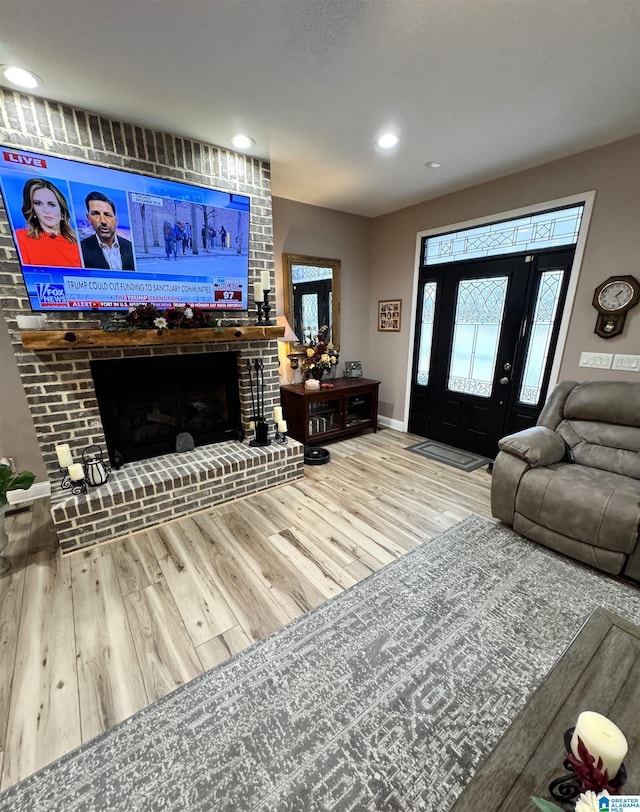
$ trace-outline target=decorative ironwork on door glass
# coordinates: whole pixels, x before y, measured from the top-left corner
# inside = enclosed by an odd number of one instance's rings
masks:
[[[429,381],[430,366],[432,345],[437,282],[428,282],[424,284],[423,293],[423,297],[421,313],[421,320],[420,341],[416,377],[416,383],[420,385],[426,386]]]
[[[425,265],[430,265],[517,252],[534,251],[549,247],[571,245],[576,243],[584,208],[582,204],[568,208],[535,214],[508,221],[503,221],[427,238],[425,242],[423,261]]]
[[[562,269],[544,271],[541,276],[527,350],[524,371],[518,397],[519,402],[534,405],[539,403],[544,375],[548,358],[554,324],[556,317],[564,273]]]
[[[462,280],[458,288],[452,352],[449,369],[448,388],[453,391],[461,392],[483,397],[490,397],[492,388],[497,356],[497,350],[507,291],[507,277],[491,277],[483,279]]]

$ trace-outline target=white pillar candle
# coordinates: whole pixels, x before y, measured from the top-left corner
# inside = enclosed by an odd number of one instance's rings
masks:
[[[263,302],[264,300],[263,285],[260,283],[254,283],[253,287],[254,295],[254,302]]]
[[[275,406],[274,409],[273,414],[273,418],[276,423],[284,418],[283,417],[283,410],[281,406]]]
[[[66,444],[55,445],[55,449],[58,460],[59,466],[62,468],[67,468],[73,463],[72,457],[70,451],[70,446]]]
[[[578,746],[578,737],[581,739],[587,750],[597,763],[600,757],[602,760],[602,771],[607,771],[610,779],[615,778],[628,750],[627,740],[621,730],[609,719],[598,713],[586,710],[579,715],[571,741],[571,749],[574,756],[579,759]]]
[[[255,430],[255,421],[251,420],[249,423],[249,429],[251,430]]]
[[[69,476],[72,481],[78,481],[84,479],[84,470],[82,464],[78,463],[75,463],[68,466],[68,472]]]
[[[268,271],[262,271],[260,275],[261,284],[264,290],[270,290],[271,288],[270,275]]]
[[[279,420],[277,423],[277,429],[280,433],[284,433],[283,434],[287,432],[287,422],[284,420]]]

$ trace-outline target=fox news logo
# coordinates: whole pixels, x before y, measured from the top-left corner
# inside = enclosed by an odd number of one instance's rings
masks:
[[[40,303],[44,305],[49,304],[66,304],[66,295],[64,285],[51,283],[36,283],[36,290]]]
[[[46,159],[34,156],[23,155],[19,153],[4,151],[3,153],[3,157],[6,162],[41,168],[46,168],[47,164]]]

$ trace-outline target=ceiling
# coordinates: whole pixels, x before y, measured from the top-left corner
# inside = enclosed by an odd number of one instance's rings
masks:
[[[79,0],[0,0],[0,64],[14,63],[38,73],[45,83],[35,94],[124,120],[224,146],[241,130],[256,140],[249,153],[271,161],[273,195],[372,217],[640,132],[640,0],[181,0],[112,0],[102,3]],[[385,153],[375,145],[376,136],[389,127],[401,137],[397,147]],[[425,167],[430,160],[441,163],[439,170]]]

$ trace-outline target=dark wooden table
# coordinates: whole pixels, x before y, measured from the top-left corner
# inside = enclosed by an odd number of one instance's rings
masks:
[[[562,764],[564,757],[563,737],[566,730],[574,726],[580,712],[586,710],[596,711],[611,719],[625,734],[630,749],[624,761],[629,778],[622,792],[629,795],[640,795],[640,725],[638,721],[640,709],[640,627],[598,607],[592,614],[560,659],[480,768],[452,808],[456,812],[478,812],[485,809],[494,812],[535,809],[529,798],[533,795],[551,799],[547,788],[551,781],[565,773]]]

